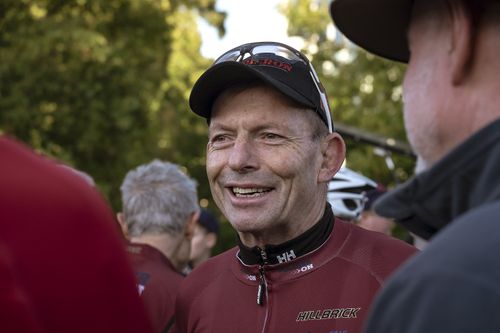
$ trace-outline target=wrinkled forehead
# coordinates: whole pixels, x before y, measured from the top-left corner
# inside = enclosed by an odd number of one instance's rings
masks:
[[[221,127],[228,125],[234,125],[240,122],[248,127],[253,126],[261,128],[268,127],[272,127],[284,129],[288,127],[292,130],[311,131],[318,121],[321,126],[323,123],[313,110],[300,105],[277,91],[273,88],[266,85],[256,85],[249,87],[239,87],[228,89],[219,95],[213,107],[211,117],[209,123],[209,129]]]
[[[221,92],[216,98],[212,108],[212,112],[221,107],[222,103],[227,103],[228,101],[241,95],[251,95],[256,100],[266,96],[272,103],[280,104],[294,108],[304,108],[304,107],[292,99],[288,97],[270,85],[264,82],[256,80],[243,83],[229,87]]]

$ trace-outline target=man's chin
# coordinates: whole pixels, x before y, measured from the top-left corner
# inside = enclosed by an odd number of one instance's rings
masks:
[[[417,159],[415,169],[415,174],[418,174],[423,172],[429,169],[430,167],[430,163],[429,163],[420,156],[417,156]]]
[[[261,231],[260,223],[254,219],[233,219],[230,223],[235,230],[240,233],[253,233]]]

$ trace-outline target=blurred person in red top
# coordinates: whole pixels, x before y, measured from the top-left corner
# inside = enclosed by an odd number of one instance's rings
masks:
[[[136,274],[138,291],[142,298],[152,321],[155,332],[168,332],[172,326],[174,321],[173,315],[175,298],[179,285],[182,280],[181,270],[188,264],[191,248],[191,241],[199,214],[199,207],[197,201],[196,182],[190,178],[175,164],[155,160],[148,164],[142,165],[128,172],[121,186],[123,212],[118,214],[118,218],[130,242],[127,248]]]
[[[56,162],[39,156],[18,142],[5,137],[0,138],[0,331],[20,333],[31,332],[57,333],[78,332],[85,333],[132,332],[152,332],[147,315],[134,287],[134,277],[120,238],[115,226],[112,213],[96,190],[86,181],[69,169],[63,168]]]

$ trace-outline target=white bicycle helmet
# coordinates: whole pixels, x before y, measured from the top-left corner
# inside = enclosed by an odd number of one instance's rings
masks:
[[[366,191],[378,188],[377,187],[377,183],[370,179],[343,166],[337,173],[329,183],[327,200],[332,206],[335,216],[348,220],[357,220],[362,211],[367,200]]]

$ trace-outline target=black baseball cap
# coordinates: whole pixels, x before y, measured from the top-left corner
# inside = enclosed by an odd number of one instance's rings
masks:
[[[248,82],[261,81],[271,86],[297,103],[315,111],[331,131],[333,130],[329,107],[325,92],[312,66],[303,54],[287,45],[274,42],[259,42],[244,44],[228,51],[216,60],[213,65],[202,74],[193,87],[189,100],[190,107],[196,114],[210,120],[212,107],[217,97],[226,89],[232,86]]]
[[[330,5],[330,13],[333,20],[338,29],[348,38],[356,44],[370,52],[385,58],[402,62],[408,62],[410,55],[407,38],[407,33],[411,17],[414,0],[333,0]]]

